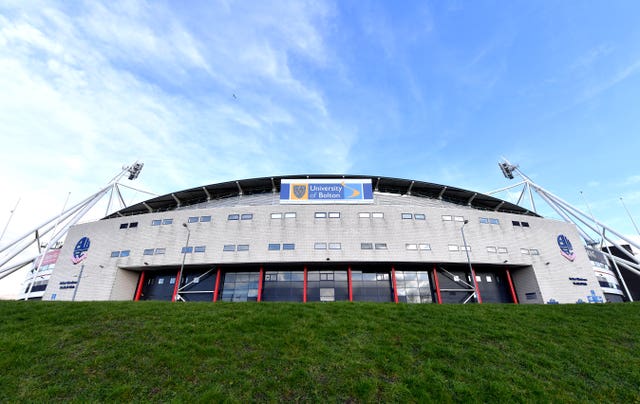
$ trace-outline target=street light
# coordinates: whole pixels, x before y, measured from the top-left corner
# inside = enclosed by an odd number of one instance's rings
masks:
[[[185,246],[183,250],[183,257],[182,262],[178,276],[176,280],[176,292],[175,294],[177,298],[177,292],[179,289],[181,281],[182,275],[184,269],[184,265],[188,248],[189,244],[190,232],[189,226],[188,228],[187,223],[182,223],[183,227],[185,227],[188,233],[187,232],[187,237]],[[173,300],[175,301],[175,297]]]
[[[481,299],[478,291],[478,287],[475,272],[472,267],[470,259],[468,246],[466,242],[464,231],[464,227],[469,221],[464,219],[464,223],[461,227],[461,231],[463,242],[468,264],[470,271],[474,287],[474,292],[477,302],[481,304]]]

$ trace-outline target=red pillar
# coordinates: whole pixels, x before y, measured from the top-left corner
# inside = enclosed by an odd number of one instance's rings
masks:
[[[391,270],[391,276],[392,280],[393,294],[394,301],[397,305],[398,301],[397,286],[395,273],[395,269],[392,265]]]
[[[352,302],[353,300],[352,281],[352,274],[351,267],[348,267],[348,285],[349,301]]]
[[[214,292],[213,298],[213,302],[215,302],[218,300],[219,292],[219,288],[221,276],[221,270],[222,269],[218,268],[216,278]]]
[[[442,304],[441,292],[440,291],[439,282],[437,273],[436,269],[436,265],[434,263],[433,271],[434,281],[435,285],[437,302],[438,304]]]
[[[175,302],[177,294],[179,287],[180,279],[179,279],[181,276],[181,272],[179,269],[176,276],[176,279],[173,293],[171,302]]]
[[[145,271],[142,271],[140,275],[140,276],[137,288],[134,299],[134,301],[139,301],[144,283],[145,275]]]
[[[305,265],[304,269],[303,282],[303,302],[306,303],[307,301],[307,268]]]
[[[482,301],[478,285],[476,278],[476,274],[475,271],[471,265],[471,274],[477,298],[479,304],[482,304]]]
[[[516,295],[515,292],[514,286],[512,280],[509,269],[507,267],[506,269],[506,273],[508,282],[510,289],[510,291],[513,301],[514,304],[518,304],[518,300]]]
[[[262,297],[263,282],[264,274],[263,268],[261,265],[260,270],[258,287],[258,290],[257,301],[261,303]]]

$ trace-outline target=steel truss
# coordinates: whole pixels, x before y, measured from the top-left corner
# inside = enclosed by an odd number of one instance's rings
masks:
[[[564,220],[575,225],[586,246],[587,250],[599,251],[603,254],[612,262],[619,279],[623,286],[628,299],[634,301],[620,272],[619,266],[623,267],[636,275],[640,276],[640,261],[619,244],[621,240],[640,250],[640,245],[608,226],[595,219],[592,214],[588,215],[534,182],[520,170],[518,166],[512,164],[504,158],[498,165],[507,179],[514,179],[514,174],[518,175],[522,180],[516,184],[486,193],[492,195],[519,187],[523,187],[516,203],[523,206],[524,198],[528,195],[531,210],[538,214],[534,200],[534,192],[552,209]],[[626,257],[622,258],[612,254],[610,246],[614,247]],[[594,239],[590,234],[598,234],[599,241]]]
[[[114,204],[114,197],[118,201],[120,206],[127,207],[119,187],[123,187],[154,196],[154,194],[118,183],[128,173],[128,179],[133,180],[137,178],[144,164],[137,161],[130,166],[124,166],[120,172],[109,181],[107,185],[78,203],[68,208],[65,206],[60,214],[53,217],[12,241],[0,247],[0,280],[26,266],[34,264],[39,256],[43,258],[51,249],[59,248],[70,227],[76,224],[105,196],[109,196],[105,215],[108,215]],[[31,279],[25,299],[29,296],[43,260],[40,259]],[[45,235],[49,236],[48,242],[43,240]],[[37,253],[34,253],[34,243],[37,247]]]

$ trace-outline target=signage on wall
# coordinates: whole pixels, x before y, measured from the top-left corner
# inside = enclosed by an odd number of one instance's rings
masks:
[[[561,255],[570,261],[574,261],[576,255],[574,251],[571,243],[565,235],[561,234],[557,238],[557,242],[559,247],[561,251]]]
[[[90,239],[87,237],[82,237],[77,243],[74,248],[73,255],[71,259],[72,263],[75,265],[83,261],[87,256],[87,252],[90,246]]]
[[[373,193],[371,179],[283,179],[281,182],[280,197],[280,203],[285,204],[310,204],[339,203],[354,204],[373,203]]]

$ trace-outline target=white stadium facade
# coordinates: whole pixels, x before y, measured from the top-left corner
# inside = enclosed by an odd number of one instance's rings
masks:
[[[405,179],[351,175],[299,175],[248,179],[208,185],[159,196],[125,208],[97,221],[70,226],[62,249],[49,251],[36,272],[42,279],[27,283],[23,296],[59,301],[118,300],[219,301],[366,301],[408,303],[566,303],[623,301],[625,296],[616,275],[601,252],[586,248],[575,223],[546,218],[518,205],[488,195],[453,187]]]

